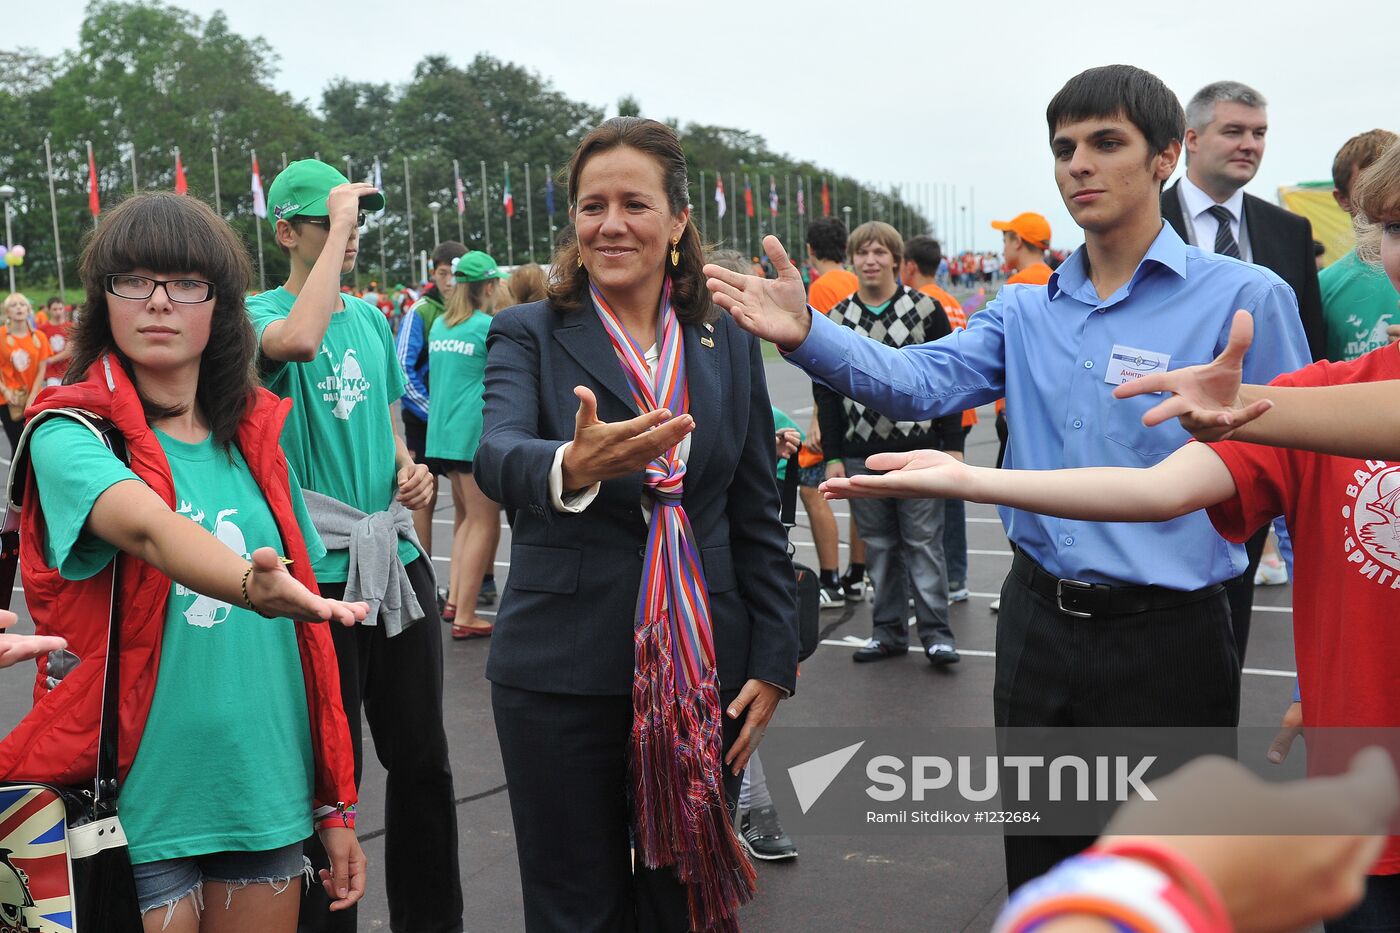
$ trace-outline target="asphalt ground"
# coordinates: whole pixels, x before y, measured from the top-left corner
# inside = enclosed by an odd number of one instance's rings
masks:
[[[984,931],[989,928],[1005,896],[1000,836],[872,835],[796,837],[800,857],[791,862],[758,864],[760,894],[740,915],[744,930]],[[858,666],[850,661],[854,645],[871,634],[868,602],[823,612],[824,645],[803,664],[798,695],[781,705],[774,724],[813,726],[991,726],[995,615],[988,610],[1011,563],[1008,543],[992,506],[968,505],[971,598],[949,612],[963,661],[950,669],[936,670],[917,656]],[[521,896],[512,826],[484,671],[489,641],[451,642],[445,628],[445,719],[455,779],[466,928],[475,931],[523,930]],[[1291,698],[1293,662],[1289,585],[1258,589],[1242,693],[1242,724],[1274,725]],[[366,727],[366,763],[358,821],[370,864],[369,890],[360,910],[361,930],[388,930],[388,912],[382,877],[384,772],[374,757]],[[799,369],[773,360],[766,365],[772,400],[804,426],[810,414],[810,385]],[[0,727],[10,729],[28,707],[31,681],[26,667],[0,675]],[[989,405],[969,436],[968,461],[991,466],[998,448]],[[442,483],[432,549],[439,574],[446,572],[451,530],[450,494]],[[799,507],[795,540],[798,560],[817,565],[805,517]],[[509,573],[509,529],[503,532],[495,570],[502,592]],[[834,502],[844,542],[848,506]],[[17,631],[30,631],[20,592],[14,606],[23,618]]]

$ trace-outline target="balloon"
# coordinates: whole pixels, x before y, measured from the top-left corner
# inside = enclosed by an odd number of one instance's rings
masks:
[[[5,264],[9,267],[15,267],[21,265],[24,257],[17,255],[12,249],[5,257]]]
[[[17,255],[22,259],[26,254],[26,250],[24,246],[20,245],[16,245],[11,248],[10,252],[11,252]]]
[[[0,245],[0,259],[4,259],[7,254],[7,249],[4,245]]]

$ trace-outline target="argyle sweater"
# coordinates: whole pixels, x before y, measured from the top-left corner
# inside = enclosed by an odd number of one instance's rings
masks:
[[[818,410],[824,456],[829,460],[840,458],[864,458],[876,453],[929,449],[963,451],[962,412],[926,421],[895,421],[814,381],[814,397]],[[931,297],[899,284],[893,297],[880,314],[873,314],[856,293],[834,306],[827,315],[832,321],[855,330],[858,334],[897,348],[933,341],[951,333],[947,315]]]

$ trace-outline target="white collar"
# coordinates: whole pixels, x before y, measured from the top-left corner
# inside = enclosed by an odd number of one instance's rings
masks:
[[[1185,208],[1189,217],[1194,220],[1217,203],[1213,198],[1190,180],[1189,176],[1183,175],[1180,182],[1180,189],[1183,196]],[[1220,204],[1229,211],[1233,219],[1238,223],[1242,218],[1244,192],[1242,188],[1235,191],[1230,198]]]

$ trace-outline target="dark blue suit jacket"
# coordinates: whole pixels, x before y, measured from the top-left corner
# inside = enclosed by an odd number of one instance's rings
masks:
[[[484,493],[508,509],[512,534],[510,574],[497,618],[486,673],[494,683],[543,692],[622,696],[631,693],[634,667],[633,631],[647,528],[641,513],[642,472],[604,482],[597,498],[580,514],[560,514],[549,505],[548,476],[557,448],[574,437],[578,384],[593,389],[602,422],[625,421],[640,414],[600,318],[591,307],[564,313],[538,302],[505,310],[494,319],[488,339],[484,433],[472,469]],[[722,315],[709,331],[702,325],[682,326],[690,409],[696,423],[684,483],[684,505],[700,550],[710,597],[721,691],[736,691],[751,677],[795,691],[798,643],[794,575],[779,514],[773,421],[758,342]]]

